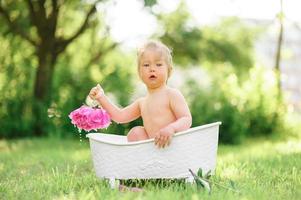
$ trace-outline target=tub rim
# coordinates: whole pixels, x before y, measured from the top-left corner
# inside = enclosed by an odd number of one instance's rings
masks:
[[[88,138],[94,141],[107,144],[119,146],[130,146],[147,143],[150,143],[154,141],[154,138],[149,139],[140,141],[128,142],[129,143],[111,142],[105,141],[98,139],[100,138],[95,138],[95,135],[98,134],[105,134],[109,135],[111,133],[107,133],[93,132],[94,133],[89,133],[85,136]],[[205,129],[218,125],[218,126],[222,124],[222,122],[218,121],[219,122],[215,122],[199,126],[191,128],[187,130],[176,133],[175,133],[173,137],[186,134],[199,130]],[[121,136],[125,137],[127,136],[119,135],[117,136]],[[116,134],[111,134],[114,135]]]

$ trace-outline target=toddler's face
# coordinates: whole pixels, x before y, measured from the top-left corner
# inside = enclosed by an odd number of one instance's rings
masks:
[[[158,49],[147,49],[143,54],[141,57],[139,65],[139,75],[142,80],[147,86],[149,88],[153,89],[162,86],[162,84],[166,84],[166,82],[168,78],[168,65],[166,61],[166,58],[162,52]]]

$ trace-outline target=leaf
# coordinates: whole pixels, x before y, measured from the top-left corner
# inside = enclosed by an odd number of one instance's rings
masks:
[[[203,177],[198,176],[194,173],[193,173],[191,169],[189,169],[190,172],[194,178],[197,185],[197,188],[205,188],[209,193],[211,192],[211,188],[209,182],[202,178]],[[200,172],[200,174],[202,173],[202,169],[200,168],[198,171],[198,175]]]
[[[189,171],[192,175],[194,177],[195,181],[199,178],[198,177],[190,168]]]
[[[202,168],[199,168],[198,173],[197,171],[197,175],[200,177],[203,177],[203,173]]]
[[[236,188],[234,181],[230,180],[230,184],[233,189],[235,190]]]
[[[200,181],[198,176],[190,169],[189,170],[189,171],[192,175],[197,185],[198,186],[202,186],[203,188],[202,182]]]
[[[205,179],[209,179],[211,176],[211,170],[209,170],[205,175],[204,177]]]
[[[201,179],[195,179],[196,184],[198,189],[203,188],[205,187],[201,181],[199,180]]]
[[[209,183],[207,183],[209,182],[201,178],[198,179],[201,181],[201,182],[204,188],[210,193],[211,192],[211,188]]]

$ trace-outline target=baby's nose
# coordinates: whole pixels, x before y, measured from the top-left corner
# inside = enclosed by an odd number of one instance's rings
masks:
[[[150,67],[150,71],[153,72],[155,71],[155,67]]]

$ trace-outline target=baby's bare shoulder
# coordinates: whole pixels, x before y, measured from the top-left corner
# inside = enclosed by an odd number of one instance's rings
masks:
[[[136,99],[136,102],[139,104],[143,103],[145,101],[145,97],[138,97],[140,98]]]
[[[181,92],[177,89],[175,88],[169,88],[171,87],[167,88],[167,92],[170,97],[176,97],[183,96]]]

